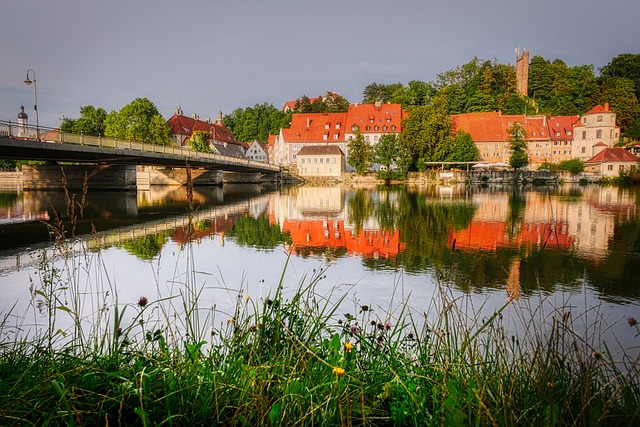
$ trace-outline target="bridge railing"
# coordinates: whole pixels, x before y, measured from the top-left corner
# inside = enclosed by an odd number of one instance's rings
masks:
[[[8,121],[0,121],[0,137],[5,137],[23,140],[41,142],[71,144],[123,150],[131,150],[178,156],[200,160],[207,159],[223,164],[271,170],[275,172],[280,169],[276,166],[243,158],[222,155],[215,153],[200,152],[188,148],[171,145],[162,145],[111,138],[90,136],[65,132],[55,129],[43,127],[38,128],[28,125],[22,125]]]

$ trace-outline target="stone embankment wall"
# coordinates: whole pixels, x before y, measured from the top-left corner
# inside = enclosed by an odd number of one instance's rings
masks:
[[[22,172],[0,172],[0,188],[8,189],[21,188],[22,186]]]
[[[493,183],[508,184],[545,183],[549,184],[579,182],[600,182],[600,176],[584,173],[575,175],[568,173],[559,173],[547,171],[511,171],[443,171],[409,172],[406,181],[391,181],[391,183],[402,183],[414,185],[431,185],[457,183]],[[363,176],[358,175],[352,172],[345,172],[339,178],[307,177],[303,179],[304,183],[312,185],[331,185],[335,184],[358,185],[372,185],[385,184],[384,180],[378,179],[375,173],[369,173]]]

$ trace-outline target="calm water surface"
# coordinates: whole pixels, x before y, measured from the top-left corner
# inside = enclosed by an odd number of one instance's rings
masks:
[[[142,294],[152,300],[181,294],[187,283],[201,289],[200,306],[212,308],[224,318],[232,313],[239,294],[256,300],[272,292],[284,274],[285,292],[293,292],[301,281],[326,268],[315,290],[335,298],[346,295],[341,311],[357,314],[360,305],[369,305],[381,319],[395,321],[403,302],[419,314],[431,310],[439,287],[454,296],[469,297],[474,318],[483,319],[509,300],[505,313],[524,307],[548,306],[536,316],[550,316],[563,312],[582,313],[584,321],[579,334],[607,334],[606,340],[620,344],[632,357],[638,355],[638,329],[628,326],[628,317],[640,318],[640,193],[637,188],[578,186],[516,188],[504,186],[392,188],[305,187],[278,189],[255,185],[194,189],[195,216],[189,229],[188,203],[184,189],[166,187],[134,193],[89,193],[81,216],[74,225],[65,221],[66,235],[81,237],[76,245],[85,255],[73,263],[76,273],[69,277],[88,295],[117,295],[119,304],[134,304]],[[43,279],[37,260],[44,254],[53,259],[52,245],[53,235],[43,221],[68,220],[63,193],[1,190],[0,199],[0,312],[16,320],[35,310],[33,290]],[[81,307],[89,313],[96,310],[97,302]]]

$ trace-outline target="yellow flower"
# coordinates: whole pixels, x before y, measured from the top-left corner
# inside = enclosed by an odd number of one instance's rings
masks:
[[[230,317],[226,319],[227,323],[230,323],[234,320]]]
[[[335,367],[333,369],[334,374],[340,375],[344,374],[345,370],[343,368]]]
[[[344,345],[346,351],[349,352],[352,350],[353,346],[350,342],[346,342]]]

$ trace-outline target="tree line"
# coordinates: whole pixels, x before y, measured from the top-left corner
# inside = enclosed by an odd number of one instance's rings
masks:
[[[364,168],[373,161],[387,166],[396,165],[402,170],[422,170],[429,161],[468,161],[477,159],[477,151],[469,135],[462,132],[452,135],[450,115],[473,112],[501,111],[505,114],[581,115],[596,105],[608,102],[615,113],[624,139],[633,141],[640,139],[640,54],[625,53],[615,57],[606,65],[600,68],[598,76],[592,65],[569,66],[560,59],[550,60],[534,55],[530,61],[528,92],[524,97],[517,92],[515,68],[511,65],[475,57],[465,64],[439,74],[434,81],[415,81],[388,84],[372,83],[363,89],[362,103],[398,103],[408,114],[403,123],[403,132],[396,138],[383,138],[373,152],[364,146],[357,135],[350,149],[350,154],[364,158]],[[80,108],[80,117],[75,119],[66,118],[61,125],[62,131],[164,144],[171,144],[171,136],[164,120],[153,103],[146,98],[138,98],[117,111],[107,112],[102,108],[89,105]],[[223,123],[238,140],[248,142],[255,140],[267,143],[269,135],[277,134],[281,128],[288,128],[293,113],[315,113],[347,111],[350,102],[343,97],[329,92],[312,100],[306,94],[296,101],[293,111],[285,111],[268,103],[257,104],[253,107],[239,108],[223,116]]]

